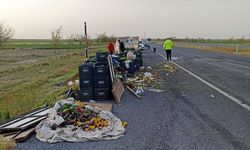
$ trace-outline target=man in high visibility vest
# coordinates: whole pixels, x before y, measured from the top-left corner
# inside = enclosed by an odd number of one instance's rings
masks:
[[[173,42],[168,38],[164,41],[163,45],[163,49],[166,51],[167,59],[167,60],[171,60],[171,53],[173,46]]]

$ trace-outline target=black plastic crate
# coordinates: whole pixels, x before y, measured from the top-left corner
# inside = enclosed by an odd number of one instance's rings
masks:
[[[92,76],[93,74],[93,63],[87,63],[80,65],[78,69],[79,69],[79,76]]]
[[[94,96],[94,93],[93,88],[85,88],[87,89],[82,89],[78,91],[79,100],[82,101],[86,101],[93,100]]]
[[[143,66],[143,62],[142,58],[135,57],[137,58],[133,61],[138,62],[140,63],[140,66]]]
[[[97,88],[110,88],[111,86],[111,81],[110,77],[94,77],[94,87]]]
[[[140,62],[140,66],[143,66],[143,59],[141,59]]]
[[[106,59],[102,60],[96,61],[96,63],[101,63],[106,65],[110,64],[108,63],[108,59]]]
[[[110,88],[95,88],[94,91],[94,100],[109,100],[113,99],[112,93]]]
[[[135,70],[138,71],[139,70],[141,65],[140,66],[140,61],[135,61]]]
[[[96,52],[96,58],[97,62],[108,62],[108,59],[107,58],[109,54],[108,52]]]
[[[135,71],[136,71],[136,67],[135,62],[133,62],[133,61],[129,63],[129,67],[128,72],[130,75],[134,75]]]
[[[125,62],[121,61],[119,64],[120,68],[125,69],[123,70],[127,70],[127,68]]]
[[[138,58],[142,58],[142,52],[136,52],[136,57]]]
[[[98,63],[96,63],[93,68],[93,75],[96,77],[110,77],[109,67],[108,64]]]
[[[84,62],[88,63],[96,63],[96,57],[94,56],[92,56],[88,58],[89,59]]]
[[[130,76],[133,76],[135,74],[136,70],[135,68],[129,68],[128,72]]]
[[[91,87],[92,89],[93,85],[93,77],[84,77],[80,76],[79,79],[80,89],[83,89]]]

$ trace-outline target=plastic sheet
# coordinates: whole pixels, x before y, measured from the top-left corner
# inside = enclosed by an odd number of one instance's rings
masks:
[[[47,119],[41,122],[36,128],[36,137],[41,141],[50,143],[54,143],[63,141],[74,142],[83,142],[97,140],[110,140],[117,139],[123,136],[125,132],[125,128],[122,125],[122,123],[120,119],[115,116],[110,112],[106,111],[103,111],[96,107],[91,109],[96,109],[100,111],[100,117],[107,120],[109,122],[109,126],[105,127],[101,129],[96,129],[93,131],[83,131],[82,128],[77,127],[72,125],[69,125],[63,128],[57,128],[54,130],[50,129],[53,124],[60,125],[64,120],[61,116],[57,115],[57,110],[64,104],[70,104],[75,103],[71,100],[61,100],[55,104],[54,108],[52,108]]]

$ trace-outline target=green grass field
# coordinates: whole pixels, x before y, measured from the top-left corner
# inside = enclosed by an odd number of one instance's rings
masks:
[[[19,41],[15,41],[15,43],[33,43],[31,44],[23,44],[23,46],[18,45],[12,49],[6,49],[0,50],[0,122],[9,118],[14,117],[21,114],[42,106],[46,103],[52,104],[55,102],[57,95],[64,91],[67,87],[64,86],[65,81],[76,74],[78,71],[78,66],[85,60],[84,55],[85,49],[68,48],[70,49],[59,49],[55,51],[54,49],[41,49],[47,46],[42,44],[36,44],[38,43],[47,42],[45,41],[36,40],[26,41],[21,40]],[[94,56],[96,51],[104,51],[107,43],[101,44],[97,44],[93,42],[89,48],[89,55]],[[10,45],[14,46],[13,40]]]
[[[181,42],[185,42],[196,43],[200,43],[215,44],[250,44],[250,40],[248,39],[187,39],[189,40],[185,39],[183,40],[178,40]]]
[[[52,40],[46,39],[13,39],[6,43],[2,48],[5,49],[53,49],[55,48]],[[84,44],[79,42],[66,40],[61,40],[59,43],[58,49],[82,49],[84,48]],[[90,40],[89,42],[89,46],[93,46],[97,45],[97,42],[94,40]]]

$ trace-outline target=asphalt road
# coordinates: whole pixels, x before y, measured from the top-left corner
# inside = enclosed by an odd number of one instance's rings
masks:
[[[210,47],[214,47],[219,48],[217,47],[226,48],[231,48],[236,49],[236,46],[238,45],[239,50],[249,50],[250,48],[250,44],[226,44],[212,43],[181,43],[184,44],[188,45],[201,46]]]
[[[167,75],[162,73],[161,78],[165,79],[165,91],[161,93],[147,92],[143,94],[143,100],[138,100],[128,92],[123,95],[122,106],[113,106],[113,112],[116,116],[129,123],[124,136],[118,140],[108,141],[100,141],[81,143],[71,143],[65,142],[54,144],[43,143],[37,140],[34,136],[24,143],[17,144],[16,149],[20,150],[29,149],[37,149],[42,150],[47,149],[56,150],[67,149],[116,150],[145,150],[149,149],[162,150],[219,150],[234,150],[232,149],[246,150],[250,149],[250,112],[230,99],[195,78],[181,69],[177,67],[177,73]],[[236,98],[246,105],[250,105],[250,61],[249,57],[245,57],[233,55],[182,48],[175,48],[172,53],[175,58],[174,62],[184,67],[213,85],[228,93]],[[143,54],[145,64],[154,67],[157,63],[165,61],[161,56],[148,50]],[[164,54],[160,46],[155,46],[160,54]]]

